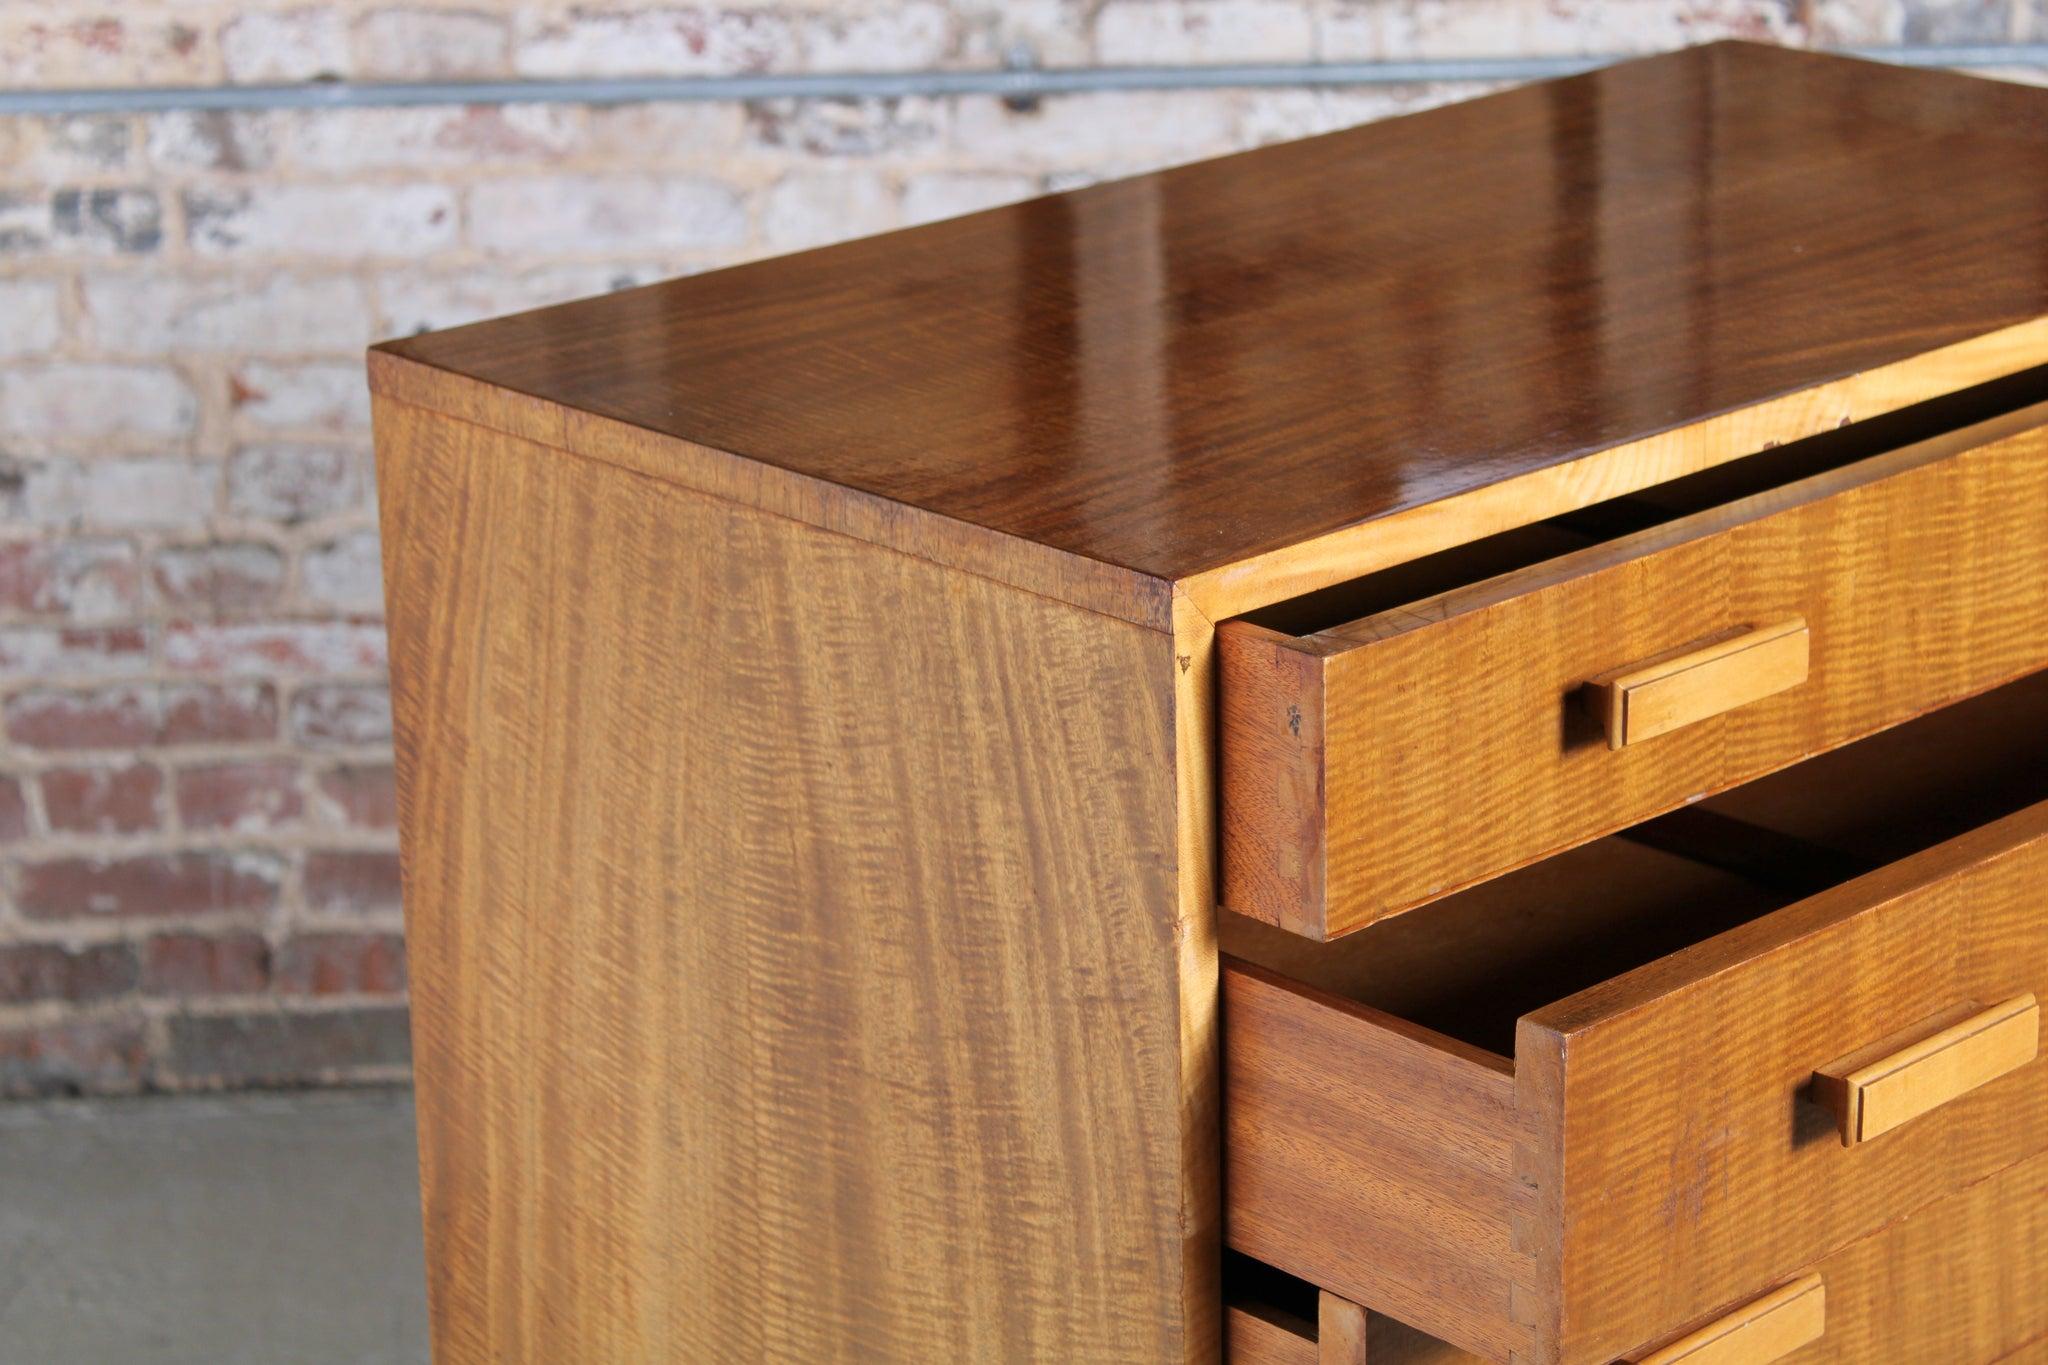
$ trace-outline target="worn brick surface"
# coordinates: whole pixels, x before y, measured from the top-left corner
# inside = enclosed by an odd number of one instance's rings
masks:
[[[51,768],[40,774],[40,791],[47,825],[52,832],[71,834],[133,834],[157,829],[161,823],[161,795],[164,785],[161,770],[149,763],[130,763]]]
[[[298,935],[283,945],[275,970],[279,990],[311,996],[354,995],[398,995],[405,988],[405,954],[402,936],[393,933],[375,934],[337,932]]]
[[[257,916],[275,908],[283,879],[284,861],[275,854],[240,851],[194,851],[161,854],[59,857],[21,864],[16,877],[18,910],[30,919],[150,918],[223,912]]]
[[[270,986],[272,954],[262,936],[246,932],[228,932],[211,935],[183,932],[154,934],[142,947],[141,987],[147,994],[180,998],[223,995],[248,995],[266,991]]]
[[[377,337],[440,328],[1398,114],[1483,92],[1468,84],[1099,93],[1017,101],[975,96],[192,111],[0,118],[0,1094],[313,1081],[402,1075],[406,1059],[392,735],[362,346]],[[436,0],[33,0],[0,7],[0,87],[859,72],[1632,53],[1728,36],[1836,44],[2048,42],[2048,0],[676,0]]]
[[[308,909],[328,914],[396,913],[400,908],[400,872],[396,853],[383,851],[315,851],[306,855],[303,892]]]

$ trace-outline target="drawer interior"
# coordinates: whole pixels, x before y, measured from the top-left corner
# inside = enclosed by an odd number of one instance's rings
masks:
[[[1306,636],[1346,625],[1370,635],[1369,620],[1495,578],[1827,473],[1914,444],[1960,433],[2048,401],[2048,367],[2039,367],[1798,441],[1776,446],[1698,473],[1485,538],[1245,614],[1244,620],[1287,635]],[[1986,439],[1979,433],[1966,437],[1965,444]],[[2048,419],[2048,414],[2036,414],[2025,425]]]
[[[2048,799],[2048,672],[2041,672],[1839,749],[1330,942],[1321,944],[1239,915],[1221,915],[1221,946],[1226,953],[1503,1058],[1513,1057],[1516,1020],[1529,1013],[1816,893]]]

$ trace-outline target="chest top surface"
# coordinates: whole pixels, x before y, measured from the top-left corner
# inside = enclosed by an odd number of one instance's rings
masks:
[[[2048,316],[2048,91],[1742,44],[1721,43],[1381,123],[836,246],[387,344],[392,355],[1162,579],[1178,579]]]

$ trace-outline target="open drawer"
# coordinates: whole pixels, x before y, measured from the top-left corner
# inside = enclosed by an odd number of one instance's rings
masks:
[[[2038,372],[1783,447],[1218,626],[1222,904],[1316,940],[1345,933],[2001,683],[2048,662],[2048,379]]]
[[[1669,1358],[1698,1365],[1958,1365],[2048,1357],[2048,1154],[2038,1154],[1842,1248],[1662,1348]],[[1482,1359],[1240,1255],[1226,1255],[1224,1285],[1227,1365],[1477,1365]],[[1718,1333],[1727,1350],[1686,1354],[1682,1347],[1718,1330],[1748,1326],[1745,1340],[1733,1340],[1733,1329]],[[1818,1283],[1820,1302],[1788,1304],[1789,1293]]]
[[[2048,673],[2035,676],[1325,945],[1231,914],[1222,923],[1226,1229],[1231,1247],[1491,1360],[1584,1363],[1611,1361],[1824,1258],[1833,1249],[2048,1146],[2048,1066],[2038,1059],[2038,995],[2048,994]]]

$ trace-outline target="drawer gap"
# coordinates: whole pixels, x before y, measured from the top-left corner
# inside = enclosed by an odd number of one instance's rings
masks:
[[[2042,801],[2048,801],[2048,673],[2043,671],[1607,838],[1600,839],[1330,942],[1319,943],[1239,915],[1221,915],[1222,948],[1229,955],[1495,1056],[1513,1058],[1516,1024],[1524,1015]]]
[[[1247,613],[1242,620],[1288,635],[1307,636],[1406,608],[1503,575],[1532,569],[1549,561],[1847,467],[1906,446],[1943,437],[2048,401],[2048,366],[2042,366],[1801,440],[1767,448],[1703,471],[1478,540]]]

